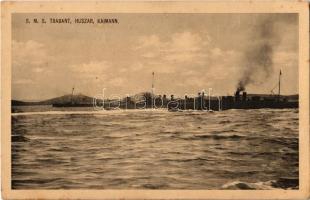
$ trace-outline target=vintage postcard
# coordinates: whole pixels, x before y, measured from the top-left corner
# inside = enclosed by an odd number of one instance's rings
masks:
[[[58,2],[2,2],[1,17],[2,54],[1,71],[2,191],[4,199],[305,199],[309,198],[309,10],[307,2],[272,1],[268,2],[97,2]]]

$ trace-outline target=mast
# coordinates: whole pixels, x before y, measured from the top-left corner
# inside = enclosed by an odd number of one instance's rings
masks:
[[[71,99],[71,104],[73,104],[73,97],[74,87],[72,88]]]
[[[151,90],[152,94],[152,98],[151,96],[152,100],[152,109],[154,106],[154,77],[155,73],[153,71],[152,73],[152,92]]]
[[[280,69],[279,76],[278,89],[278,101],[280,101],[281,87],[281,77],[282,73]]]
[[[154,92],[154,75],[155,75],[153,71],[152,73],[152,95]]]

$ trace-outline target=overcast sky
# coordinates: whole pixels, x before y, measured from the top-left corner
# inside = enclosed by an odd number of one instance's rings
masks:
[[[253,82],[245,87],[249,93],[268,93],[278,82],[279,69],[282,69],[282,83],[281,88],[283,94],[298,94],[298,15],[294,14],[91,14],[87,15],[71,14],[14,14],[12,24],[12,98],[23,100],[42,100],[70,93],[74,85],[76,92],[92,96],[100,93],[102,88],[106,88],[106,95],[116,94],[123,96],[127,94],[134,94],[145,91],[150,91],[152,72],[155,71],[155,92],[159,94],[175,95],[196,94],[199,90],[212,88],[214,93],[221,95],[233,94],[245,68],[245,55],[261,38],[257,38],[260,27],[267,20],[272,23],[273,34],[272,43],[272,65],[268,75],[257,71]],[[81,17],[106,18],[118,18],[119,24],[26,24],[25,19],[42,18],[60,18],[69,17],[73,19]]]

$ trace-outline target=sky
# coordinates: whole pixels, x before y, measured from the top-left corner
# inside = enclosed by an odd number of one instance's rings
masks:
[[[247,93],[263,93],[270,94],[272,89],[277,85],[280,68],[282,72],[281,81],[281,94],[298,94],[298,14],[292,14],[121,14],[105,14],[13,14],[12,21],[12,98],[18,100],[43,100],[71,93],[71,88],[75,87],[75,92],[91,96],[101,94],[104,87],[106,97],[115,95],[120,96],[131,95],[151,90],[152,78],[152,72],[155,72],[155,93],[179,96],[187,94],[191,96],[204,89],[212,88],[212,93],[218,95],[231,95],[245,75],[249,76],[246,87]],[[77,24],[73,22],[75,18],[86,18],[118,18],[118,24]],[[49,22],[49,18],[71,18],[72,24],[54,24]],[[44,24],[25,23],[27,19],[44,18],[48,23]],[[264,59],[267,51],[268,62],[261,63],[262,56],[255,54],[262,54]]]

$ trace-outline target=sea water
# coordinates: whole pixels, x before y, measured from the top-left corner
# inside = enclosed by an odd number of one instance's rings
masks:
[[[94,111],[90,108],[60,108],[56,109],[46,106],[15,107],[12,115],[12,188],[17,189],[276,189],[298,189],[298,109],[268,109],[246,110],[229,110],[218,112],[186,111],[182,112],[170,112],[166,110],[130,110]]]

